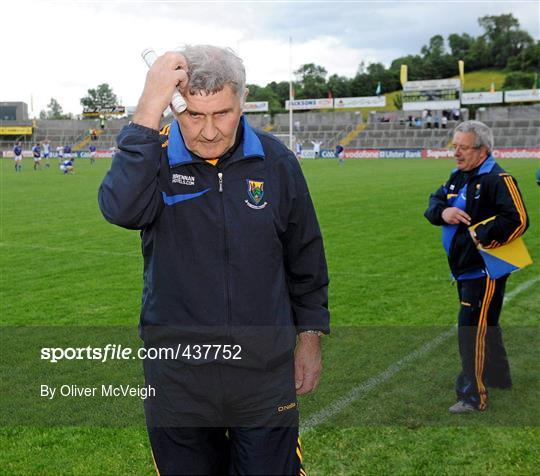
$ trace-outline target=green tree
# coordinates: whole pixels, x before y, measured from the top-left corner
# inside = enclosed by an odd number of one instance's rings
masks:
[[[469,50],[465,59],[465,65],[467,70],[471,71],[485,68],[491,66],[493,66],[492,53],[487,41],[484,37],[477,37],[473,42]]]
[[[270,84],[263,87],[256,85],[247,85],[249,92],[248,101],[268,101],[269,105],[269,112],[272,114],[283,111],[284,109],[284,102],[281,101],[279,96],[275,90],[270,87]]]
[[[503,85],[503,89],[511,90],[514,89],[531,89],[533,85],[536,76],[532,73],[518,72],[512,72],[505,77],[505,81]]]
[[[466,33],[461,35],[453,33],[448,36],[448,42],[451,53],[455,60],[464,60],[475,39]]]
[[[426,58],[437,58],[442,56],[445,52],[444,38],[440,35],[434,35],[430,40],[428,45],[424,45],[421,50],[421,54]]]
[[[399,79],[400,69],[402,64],[406,64],[408,67],[408,80],[412,81],[417,80],[429,79],[429,77],[424,69],[425,63],[424,59],[418,55],[409,55],[395,59],[391,64],[390,69]],[[399,89],[399,87],[395,89]]]
[[[97,109],[113,107],[118,105],[118,100],[111,87],[106,83],[98,85],[96,89],[89,89],[86,96],[80,99],[80,102],[83,107],[91,109]]]
[[[329,77],[327,84],[328,90],[332,92],[333,97],[351,97],[351,79],[341,76],[334,74]]]
[[[524,49],[516,56],[509,59],[508,64],[508,69],[515,71],[540,71],[540,41],[537,41],[536,44]]]
[[[40,119],[71,119],[73,115],[69,114],[64,114],[61,106],[55,98],[51,98],[47,106],[47,110],[42,110],[39,115]]]
[[[483,36],[487,41],[490,48],[491,57],[494,66],[502,68],[506,67],[510,58],[519,55],[521,51],[534,45],[534,41],[530,34],[520,28],[519,22],[511,13],[494,16],[486,15],[478,20],[480,25],[485,31]]]
[[[317,98],[325,97],[327,95],[328,89],[326,81],[327,70],[323,67],[312,63],[302,65],[298,70],[297,69],[294,73],[301,88],[295,92],[298,99]]]

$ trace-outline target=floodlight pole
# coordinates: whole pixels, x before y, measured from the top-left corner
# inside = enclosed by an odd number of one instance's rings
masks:
[[[292,37],[289,37],[289,147],[291,151],[294,151],[293,136],[293,111],[292,107],[293,95],[292,72]]]

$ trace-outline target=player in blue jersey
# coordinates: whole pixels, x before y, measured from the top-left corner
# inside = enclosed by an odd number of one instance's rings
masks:
[[[22,168],[22,159],[23,157],[22,152],[21,141],[17,142],[13,149],[15,165],[15,170],[16,172],[20,172]]]
[[[90,163],[91,165],[95,163],[96,152],[96,148],[93,144],[89,146],[90,156]]]
[[[60,166],[60,170],[65,174],[67,174],[71,173],[71,174],[75,173],[75,170],[72,159],[67,159],[62,162]]]
[[[34,171],[39,170],[41,170],[41,148],[40,143],[37,143],[32,149],[34,164]]]
[[[338,162],[340,166],[344,165],[344,148],[341,144],[337,144],[335,150],[334,154],[337,159],[338,157]]]
[[[70,145],[64,145],[63,150],[65,159],[70,160],[72,157],[72,150]]]

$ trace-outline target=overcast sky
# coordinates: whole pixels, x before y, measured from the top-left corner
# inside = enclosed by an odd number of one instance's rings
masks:
[[[65,112],[81,113],[80,99],[88,89],[104,82],[108,82],[126,107],[136,105],[144,81],[146,68],[139,54],[145,47],[152,46],[159,53],[186,43],[205,43],[231,47],[244,59],[249,82],[264,85],[271,81],[289,80],[289,37],[292,37],[292,68],[311,62],[324,66],[330,74],[354,76],[360,63],[382,62],[387,65],[396,57],[417,52],[434,34],[467,33],[477,37],[481,32],[477,19],[482,16],[512,13],[535,39],[540,39],[540,9],[538,1],[371,1],[322,2],[282,1],[189,2],[173,1],[24,1],[4,0],[1,7],[2,19],[2,54],[0,80],[0,101],[25,101],[31,106],[32,95],[34,115],[45,108],[51,97],[57,98]]]

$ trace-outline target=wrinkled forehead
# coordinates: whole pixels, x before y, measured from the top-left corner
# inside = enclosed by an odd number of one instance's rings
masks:
[[[475,142],[476,138],[476,134],[473,132],[463,132],[459,131],[454,133],[453,140],[454,143],[457,143],[465,145],[473,145]]]

